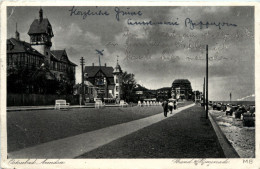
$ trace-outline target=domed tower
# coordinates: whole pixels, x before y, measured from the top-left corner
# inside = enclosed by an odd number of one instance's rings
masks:
[[[52,29],[52,27],[48,19],[47,18],[43,18],[43,12],[42,8],[40,8],[39,13],[39,18],[34,20],[30,27],[28,34],[30,37],[30,42],[33,48],[34,48],[46,57],[46,63],[49,64],[50,62],[50,49],[52,45],[51,39],[54,35]]]
[[[118,59],[117,57],[117,62],[116,67],[115,67],[113,72],[115,85],[114,91],[115,97],[119,99],[121,98],[120,96],[122,93],[121,89],[122,79],[122,70],[119,64],[118,63]]]

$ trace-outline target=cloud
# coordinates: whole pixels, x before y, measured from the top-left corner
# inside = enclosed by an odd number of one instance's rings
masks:
[[[104,49],[104,55],[101,59],[102,64],[107,63],[108,66],[115,66],[117,54],[119,57],[119,61],[123,70],[136,74],[137,81],[141,81],[145,87],[154,89],[163,87],[170,86],[173,80],[179,78],[186,78],[190,80],[194,89],[198,88],[202,91],[202,85],[205,74],[205,46],[209,45],[209,73],[210,81],[209,86],[211,99],[227,100],[226,91],[231,91],[235,100],[254,93],[254,65],[255,61],[254,44],[254,7],[226,6],[212,6],[208,7],[196,6],[191,6],[187,7],[131,7],[131,10],[137,11],[142,10],[142,16],[132,16],[126,15],[121,17],[119,23],[115,18],[114,11],[114,7],[98,7],[104,11],[108,11],[112,14],[106,17],[94,16],[90,16],[84,20],[78,16],[70,17],[68,10],[72,7],[44,7],[44,14],[47,14],[53,28],[55,36],[52,40],[53,44],[52,49],[66,49],[69,56],[72,61],[79,65],[79,61],[80,57],[84,57],[87,65],[98,64],[98,57],[94,49]],[[15,31],[14,24],[18,21],[22,39],[29,39],[27,32],[31,23],[38,14],[39,7],[16,7],[12,15],[8,20],[8,37],[13,36]],[[185,18],[190,18],[194,23],[201,22],[227,22],[237,24],[237,27],[223,27],[220,29],[216,26],[200,29],[196,27],[192,30],[184,24]],[[131,26],[126,23],[129,18],[138,21],[146,20],[159,21],[178,21],[180,25],[176,26],[157,25],[151,26]],[[77,8],[83,11],[89,9],[96,10],[96,7],[86,7],[82,6]],[[78,66],[76,75],[77,77],[77,82],[80,82],[80,66]],[[121,10],[126,10],[126,7],[120,7]]]
[[[239,101],[246,100],[250,98],[254,98],[255,96],[255,94],[251,94],[251,95],[243,97],[244,98],[237,99],[237,101]]]

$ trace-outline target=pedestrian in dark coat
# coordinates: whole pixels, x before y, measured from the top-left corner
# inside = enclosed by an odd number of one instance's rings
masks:
[[[164,112],[164,116],[167,117],[168,109],[168,102],[165,100],[162,104],[162,105]]]
[[[177,103],[178,102],[174,101],[174,110],[178,109],[177,108]]]

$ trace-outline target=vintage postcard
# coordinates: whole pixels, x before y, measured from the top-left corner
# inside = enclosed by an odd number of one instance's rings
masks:
[[[1,149],[1,168],[19,168],[158,168],[259,168],[259,140],[256,132],[259,125],[259,118],[257,114],[259,97],[259,48],[259,3],[252,3],[146,2],[121,3],[117,2],[60,2],[2,2],[1,7]]]

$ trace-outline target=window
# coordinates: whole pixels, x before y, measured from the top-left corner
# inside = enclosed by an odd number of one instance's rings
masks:
[[[20,54],[17,54],[16,59],[17,62],[16,63],[17,65],[20,64]]]
[[[25,57],[25,61],[28,65],[29,61],[29,56],[27,54]]]
[[[116,83],[118,83],[118,78],[116,76]]]
[[[119,86],[116,86],[116,90],[118,93],[119,89]]]
[[[46,52],[46,56],[48,56],[48,52]]]

